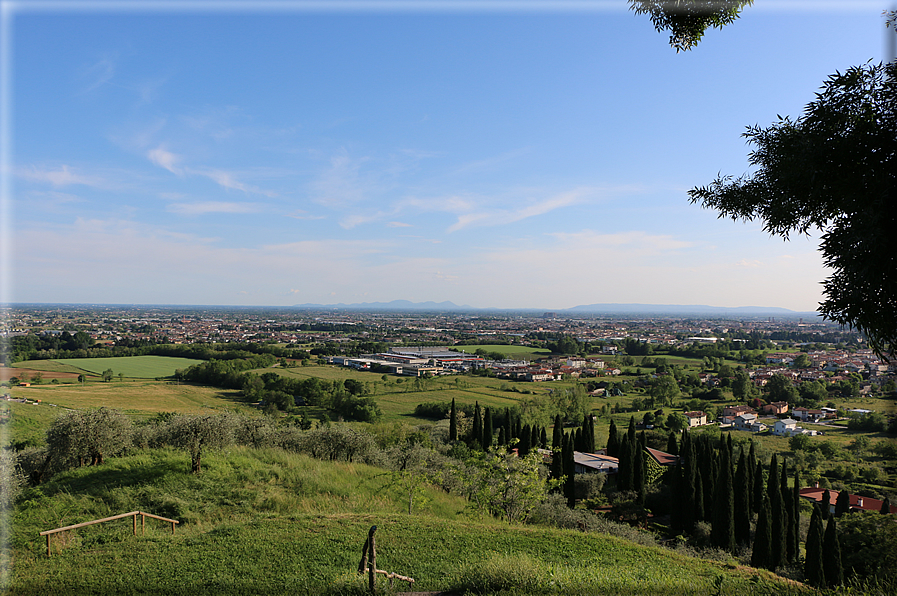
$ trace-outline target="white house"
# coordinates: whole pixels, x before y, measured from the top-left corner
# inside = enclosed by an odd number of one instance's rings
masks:
[[[797,426],[797,421],[790,418],[778,420],[774,423],[773,434],[779,436],[790,436],[803,433],[803,429]]]
[[[734,425],[737,430],[752,430],[752,426],[756,423],[757,419],[757,415],[753,413],[743,413],[735,417],[734,421]]]

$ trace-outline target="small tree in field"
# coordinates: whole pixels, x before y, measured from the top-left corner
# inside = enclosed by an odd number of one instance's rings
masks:
[[[48,455],[53,458],[61,465],[101,465],[105,456],[115,454],[122,451],[130,444],[131,426],[129,419],[119,412],[105,407],[92,410],[68,412],[59,417],[48,430],[47,437]]]
[[[197,474],[201,473],[201,460],[204,450],[213,450],[225,447],[233,442],[234,434],[234,425],[230,417],[225,415],[183,415],[172,419],[167,428],[168,443],[176,447],[189,451],[191,458],[191,472]]]

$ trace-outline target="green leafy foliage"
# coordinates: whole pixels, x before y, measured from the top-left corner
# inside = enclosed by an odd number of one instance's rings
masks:
[[[825,299],[818,310],[828,319],[854,327],[866,334],[872,347],[880,353],[897,342],[897,239],[893,232],[897,222],[897,61],[886,64],[857,66],[831,76],[797,121],[786,117],[768,127],[752,126],[743,134],[755,148],[748,159],[755,172],[737,179],[724,175],[707,186],[689,190],[690,200],[719,211],[720,217],[762,221],[766,232],[786,238],[793,232],[807,234],[812,228],[822,231],[821,251],[825,265],[834,271],[823,283]]]
[[[721,28],[735,21],[744,7],[753,4],[753,0],[630,0],[630,8],[637,14],[648,14],[658,32],[670,31],[670,44],[677,52],[692,49],[702,38],[706,30],[711,27]]]

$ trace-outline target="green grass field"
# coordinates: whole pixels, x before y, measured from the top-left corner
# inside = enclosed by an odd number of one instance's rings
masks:
[[[498,352],[503,354],[508,358],[516,360],[532,360],[536,358],[551,356],[551,352],[546,349],[526,346],[495,344],[480,344],[476,345],[470,345],[454,346],[458,351],[462,350],[470,355],[478,349],[482,349],[488,352]]]
[[[468,510],[464,500],[430,488],[425,504],[412,515],[401,513],[406,506],[403,496],[392,489],[382,470],[356,464],[322,462],[277,450],[234,449],[227,453],[206,455],[203,475],[190,475],[187,454],[162,449],[110,460],[101,467],[75,469],[25,493],[14,515],[8,595],[57,594],[265,594],[363,594],[364,579],[355,572],[369,527],[377,525],[378,567],[415,578],[414,590],[474,590],[481,594],[710,594],[718,584],[724,594],[757,594],[800,593],[804,590],[770,574],[737,565],[690,558],[659,547],[646,547],[607,535],[501,523]],[[134,510],[147,511],[182,521],[174,536],[165,524],[147,519],[145,535],[132,536],[130,519],[87,527],[56,538],[50,558],[40,531]]]
[[[99,382],[80,384],[41,385],[26,388],[18,387],[11,388],[11,397],[42,401],[39,406],[20,404],[26,413],[31,408],[50,408],[54,406],[72,409],[82,409],[96,407],[106,407],[119,410],[126,414],[138,418],[148,417],[160,412],[196,413],[217,410],[251,409],[242,399],[239,391],[227,390],[168,381],[139,380],[122,382],[115,380],[107,383]]]
[[[45,366],[44,362],[53,362],[75,369],[75,372],[87,372],[98,376],[107,369],[111,369],[116,376],[120,373],[125,377],[132,378],[144,378],[148,379],[172,376],[177,369],[184,369],[204,361],[194,359],[159,356],[131,356],[133,357],[61,359],[54,361],[28,361],[15,364],[20,367],[47,370],[37,366]]]

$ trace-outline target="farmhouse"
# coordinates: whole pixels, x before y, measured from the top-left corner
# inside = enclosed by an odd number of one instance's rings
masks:
[[[688,422],[688,425],[690,428],[707,424],[706,413],[702,411],[693,411],[689,412],[685,412],[684,416],[685,416]]]

